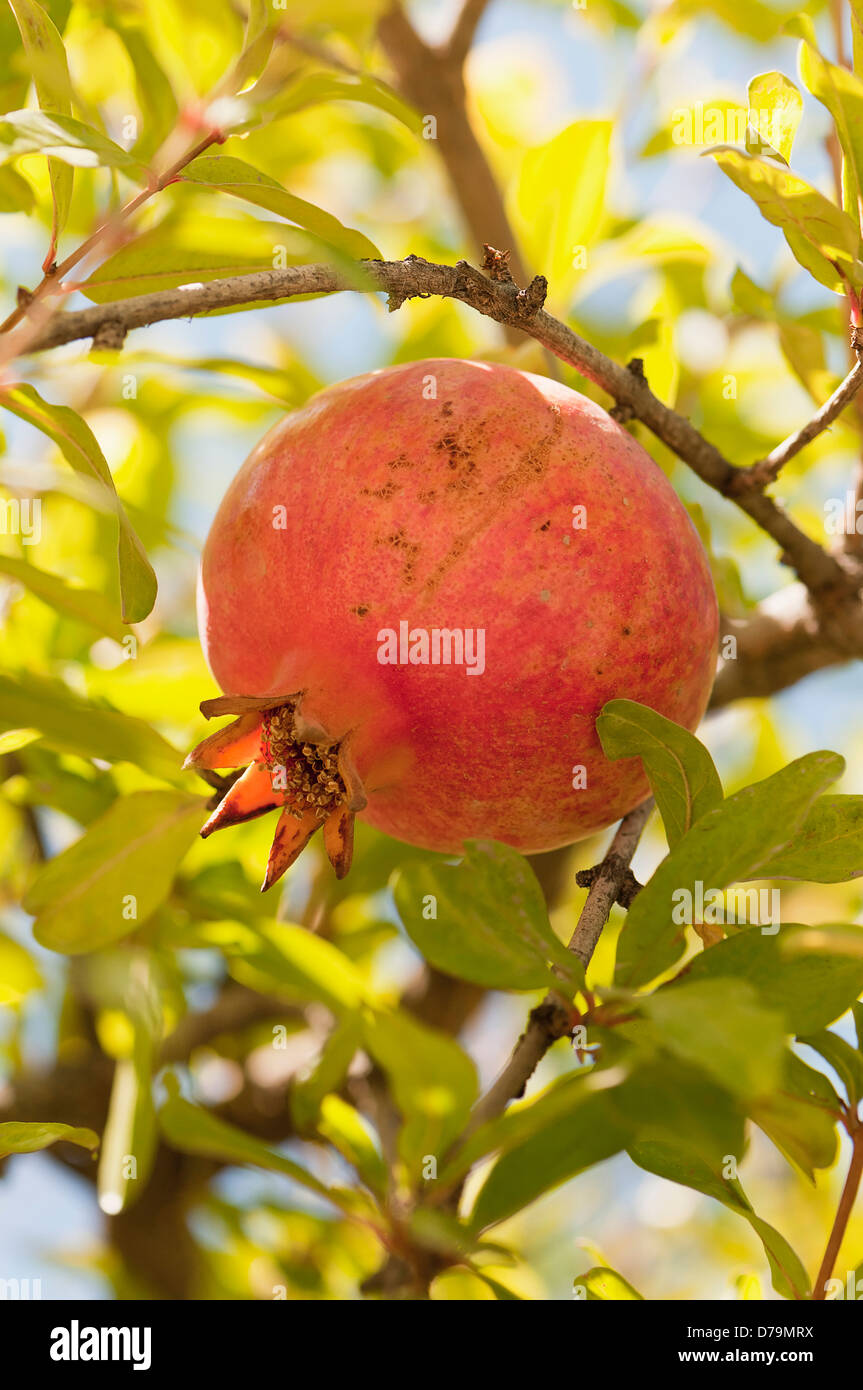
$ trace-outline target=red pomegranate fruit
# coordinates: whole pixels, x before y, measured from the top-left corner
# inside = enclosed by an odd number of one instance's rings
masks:
[[[594,724],[606,700],[636,699],[691,730],[704,711],[714,675],[718,622],[714,589],[701,542],[664,474],[637,442],[592,401],[559,383],[501,365],[440,358],[389,368],[334,385],[282,420],[256,447],[226,493],[204,547],[199,586],[199,627],[210,667],[225,696],[202,704],[205,715],[239,715],[191,753],[188,765],[216,770],[246,766],[201,833],[282,808],[263,888],[277,881],[318,828],[339,877],[349,869],[354,814],[409,844],[451,853],[472,838],[491,838],[531,853],[571,843],[611,824],[643,799],[648,789],[639,760],[606,760]]]

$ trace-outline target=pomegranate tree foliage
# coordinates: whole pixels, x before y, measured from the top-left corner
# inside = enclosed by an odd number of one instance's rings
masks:
[[[859,926],[863,809],[838,756],[787,730],[769,701],[738,703],[705,730],[729,784],[698,737],[624,698],[606,705],[597,725],[608,758],[641,758],[657,803],[642,855],[588,965],[569,940],[606,843],[596,840],[530,863],[505,845],[471,843],[460,860],[418,852],[360,827],[353,872],[338,884],[312,846],[275,902],[255,889],[268,830],[254,822],[202,844],[197,835],[213,790],[181,765],[201,732],[197,702],[215,693],[193,630],[195,551],[229,476],[266,425],[310,396],[325,376],[433,355],[480,356],[549,371],[537,344],[505,341],[489,321],[440,299],[415,303],[387,321],[369,303],[266,306],[260,312],[28,355],[28,334],[58,310],[58,283],[94,304],[304,262],[329,262],[350,276],[359,257],[477,258],[463,228],[473,214],[448,149],[408,94],[376,0],[299,0],[282,10],[258,0],[131,0],[125,4],[14,0],[0,12],[0,211],[9,228],[0,399],[8,423],[3,475],[0,855],[3,869],[0,998],[4,1023],[0,1158],[43,1149],[78,1171],[105,1215],[99,1270],[121,1296],[547,1298],[622,1299],[760,1291],[808,1298],[822,1278],[854,1268],[863,1251],[863,1226],[832,1226],[848,1135],[861,1147],[863,934]],[[760,459],[832,392],[863,278],[859,222],[862,81],[830,46],[819,3],[793,19],[766,4],[672,4],[645,19],[639,7],[594,0],[575,20],[550,3],[539,27],[584,25],[598,58],[633,82],[635,34],[651,63],[637,114],[562,122],[541,140],[533,127],[546,72],[516,41],[478,49],[470,69],[473,119],[502,189],[514,256],[549,276],[549,307],[613,358],[641,357],[652,389],[733,458]],[[638,421],[630,426],[673,478],[706,542],[725,618],[745,624],[762,596],[782,583],[772,542],[697,484]],[[759,283],[696,217],[637,208],[619,179],[632,163],[679,178],[709,143],[733,220],[749,199],[777,256],[775,279]],[[674,119],[750,116],[746,139],[675,140],[660,81],[678,38],[707,58],[718,25],[758,71],[748,93],[706,92]],[[827,472],[860,451],[861,417],[849,410],[789,465],[795,504],[816,530]],[[667,1230],[668,1255],[619,1194],[653,1192],[642,1172],[699,1193],[687,1232]],[[546,997],[525,1036],[547,1054],[523,1099],[485,1094],[531,1007]],[[781,886],[782,920],[740,921],[717,907],[720,889]],[[829,119],[845,163],[841,190],[828,196],[826,162],[809,179],[790,170],[796,139],[811,170]],[[693,324],[724,343],[719,354],[680,347]],[[601,290],[635,284],[625,319]],[[251,1188],[223,1176],[244,1167],[275,1176]],[[855,66],[862,50],[856,0],[849,24]],[[837,742],[850,737],[847,709],[836,704]],[[605,399],[566,367],[564,380]]]

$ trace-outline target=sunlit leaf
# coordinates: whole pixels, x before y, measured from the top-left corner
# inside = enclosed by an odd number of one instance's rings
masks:
[[[641,759],[664,823],[669,846],[673,847],[701,816],[719,805],[723,798],[722,786],[709,752],[693,734],[647,707],[628,700],[615,700],[606,703],[597,721],[597,730],[605,753],[609,758],[637,757]]]
[[[133,156],[95,129],[69,116],[54,112],[23,110],[8,113],[0,117],[0,157],[14,159],[27,154],[42,153],[71,166],[88,168],[105,167],[120,169],[134,176],[144,174],[143,168]]]
[[[271,211],[311,233],[353,259],[381,258],[381,254],[373,244],[360,233],[345,227],[331,214],[284,189],[275,179],[237,158],[219,155],[214,156],[202,155],[185,167],[182,177],[184,181],[212,187]]]
[[[670,1145],[654,1143],[637,1143],[627,1149],[634,1162],[646,1170],[674,1183],[680,1183],[715,1199],[747,1221],[761,1241],[770,1266],[773,1286],[777,1293],[786,1298],[805,1298],[809,1291],[809,1279],[802,1262],[779,1232],[755,1214],[737,1179],[726,1178],[703,1160]]]
[[[774,70],[753,78],[748,87],[749,111],[749,123],[753,130],[788,163],[790,158],[794,140],[803,112],[803,101],[794,83],[780,72]]]
[[[95,950],[130,933],[147,920],[166,898],[179,864],[199,830],[205,813],[205,799],[170,791],[140,791],[120,799],[69,848],[48,862],[37,875],[25,897],[25,909],[37,918],[33,931],[39,943],[52,950],[72,954]]]
[[[103,486],[106,507],[116,515],[119,529],[118,559],[123,621],[130,623],[141,622],[152,610],[156,592],[156,578],[138,537],[119,500],[109,468],[98,442],[84,419],[72,409],[45,401],[31,385],[5,386],[0,391],[0,404],[50,438],[76,472]]]
[[[92,1150],[99,1144],[98,1135],[88,1128],[76,1127],[61,1123],[25,1122],[0,1122],[0,1158],[15,1154],[40,1151],[59,1141],[71,1143]]]
[[[52,747],[62,751],[114,762],[128,761],[164,778],[178,780],[182,755],[148,724],[114,710],[89,703],[60,682],[23,674],[13,677],[0,674],[0,727],[11,729],[35,727]]]
[[[0,555],[0,575],[26,587],[29,591],[60,613],[95,629],[121,643],[128,630],[124,627],[114,607],[103,595],[84,588],[74,587],[58,576],[47,573],[24,561],[10,556]]]
[[[729,884],[758,876],[759,870],[789,842],[804,821],[816,796],[841,775],[845,762],[830,751],[807,754],[771,776],[740,791],[700,818],[675,846],[634,901],[623,928],[618,947],[616,981],[631,988],[646,983],[674,963],[684,949],[683,927],[672,916],[681,891],[694,895],[697,881],[711,889],[722,889]]]
[[[824,883],[843,882],[863,875],[863,796],[834,794],[821,797],[815,802],[797,834],[778,852],[765,863],[759,878],[798,879]]]
[[[619,1273],[609,1268],[595,1267],[575,1279],[573,1283],[573,1294],[575,1298],[590,1301],[642,1301],[642,1296]]]
[[[19,28],[40,108],[57,111],[65,116],[71,116],[72,90],[65,50],[62,38],[50,16],[36,0],[9,0]],[[46,261],[46,267],[54,259],[58,240],[67,220],[73,187],[73,170],[65,163],[51,159],[48,165],[52,192],[53,209],[51,246]]]
[[[847,283],[857,287],[863,286],[863,265],[860,260],[860,234],[850,217],[794,172],[730,147],[721,146],[709,151],[719,166],[736,185],[753,199],[765,219],[782,230],[795,259],[821,284],[834,291],[843,292]]]
[[[388,1076],[394,1099],[403,1120],[399,1141],[399,1152],[413,1178],[417,1178],[429,1156],[440,1165],[449,1144],[461,1130],[477,1095],[478,1083],[474,1065],[454,1040],[401,1013],[376,1011],[364,1024],[364,1040],[366,1049]]]
[[[801,44],[799,60],[801,77],[812,94],[826,107],[833,119],[844,157],[843,176],[843,205],[859,227],[861,223],[860,195],[863,188],[863,81],[844,67],[827,61],[812,42],[805,42]]]
[[[755,988],[765,1005],[782,1013],[788,1030],[799,1034],[816,1032],[841,1016],[863,991],[863,929],[849,929],[859,940],[861,949],[858,955],[831,953],[826,939],[819,948],[807,946],[808,927],[783,923],[777,934],[768,934],[757,926],[746,929],[699,954],[690,962],[686,977],[689,981],[729,979],[747,982]]]
[[[439,969],[490,988],[528,989],[554,987],[557,982],[547,964],[551,960],[563,973],[573,992],[583,981],[583,968],[553,933],[541,888],[528,862],[513,849],[487,841],[470,843],[463,858],[456,866],[442,861],[407,863],[396,875],[393,894],[405,929],[424,956]]]
[[[40,988],[42,983],[39,971],[31,955],[22,945],[4,933],[0,933],[0,1005],[16,1005],[28,994]]]
[[[528,260],[550,279],[552,286],[571,281],[574,266],[584,263],[584,251],[597,235],[603,212],[612,125],[605,120],[583,120],[572,123],[545,144],[531,149],[525,154],[512,199]]]

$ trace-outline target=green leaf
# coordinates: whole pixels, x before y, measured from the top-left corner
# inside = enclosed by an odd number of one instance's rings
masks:
[[[608,1094],[600,1093],[586,1094],[583,1101],[568,1115],[547,1126],[521,1144],[503,1154],[497,1162],[480,1190],[470,1217],[471,1228],[478,1232],[522,1210],[541,1195],[581,1172],[620,1151],[631,1140],[631,1129],[622,1122],[610,1102]]]
[[[540,1092],[523,1101],[516,1101],[501,1114],[479,1126],[467,1140],[454,1150],[439,1173],[440,1185],[448,1186],[467,1173],[479,1159],[492,1153],[503,1154],[524,1143],[544,1129],[569,1116],[596,1090],[598,1073],[585,1069],[567,1075],[553,1082]]]
[[[850,0],[853,64],[854,73],[860,74],[863,70],[863,5],[860,0]]]
[[[292,1118],[299,1131],[314,1129],[325,1096],[338,1090],[342,1085],[361,1042],[361,1028],[358,1014],[347,1014],[329,1034],[313,1070],[295,1081],[290,1090],[290,1105]]]
[[[810,92],[826,107],[833,119],[844,157],[843,174],[843,206],[859,225],[860,217],[858,202],[863,184],[863,83],[858,76],[843,67],[825,60],[812,42],[804,41],[801,45],[799,57],[800,73]]]
[[[778,1090],[749,1106],[750,1116],[792,1164],[798,1168],[811,1182],[815,1181],[815,1170],[831,1167],[835,1159],[838,1146],[835,1115],[831,1114],[820,1099],[812,1100],[808,1074],[817,1077],[821,1076],[790,1052],[786,1057],[786,1072]],[[826,1077],[822,1080],[829,1087]]]
[[[68,165],[87,168],[106,167],[119,169],[136,178],[147,176],[144,166],[128,152],[93,128],[69,116],[53,111],[20,110],[0,116],[0,152],[6,161],[34,153],[43,153]]]
[[[150,958],[142,953],[130,961],[124,1011],[132,1028],[133,1040],[131,1055],[116,1060],[108,1113],[102,1143],[97,1183],[99,1205],[106,1214],[115,1215],[131,1206],[141,1196],[149,1178],[156,1149],[157,1123],[152,1091],[152,1078],[162,1031],[162,1013]]]
[[[0,1006],[15,1006],[29,993],[40,988],[42,983],[39,971],[29,952],[15,940],[4,933],[0,933]]]
[[[676,845],[636,898],[628,914],[619,940],[615,980],[619,985],[630,988],[643,985],[675,963],[685,947],[683,927],[673,917],[681,891],[695,895],[697,882],[711,889],[722,889],[731,883],[756,877],[762,866],[778,853],[800,828],[816,796],[840,776],[845,764],[837,754],[823,751],[806,755],[764,780],[745,788],[699,819]]]
[[[206,800],[172,791],[138,791],[119,799],[77,842],[47,863],[37,875],[24,899],[25,910],[37,917],[33,935],[44,947],[70,955],[95,950],[136,930],[162,904],[170,891],[178,866],[199,831]]]
[[[355,102],[374,107],[394,117],[415,134],[422,131],[422,119],[418,113],[384,82],[369,75],[348,76],[323,72],[300,73],[293,81],[283,85],[261,103],[262,115],[272,119],[280,119],[295,112],[324,102],[339,101]]]
[[[553,285],[572,283],[576,249],[589,246],[598,233],[603,213],[612,127],[608,120],[581,120],[572,123],[547,142],[526,151],[511,202],[520,226],[527,259],[533,264],[541,266]]]
[[[240,982],[262,993],[272,992],[289,999],[304,1003],[315,998],[337,1014],[359,1008],[366,1000],[369,992],[359,971],[336,946],[302,927],[279,922],[275,924],[261,923],[253,929],[237,926],[234,941],[224,941],[223,948],[229,956],[231,975]]]
[[[749,110],[749,125],[757,132],[764,142],[779,154],[786,163],[790,160],[794,140],[803,112],[803,102],[796,85],[780,72],[774,70],[760,75],[752,79],[748,88]]]
[[[756,990],[764,1005],[781,1013],[788,1031],[799,1034],[815,1032],[842,1016],[863,990],[863,957],[829,953],[825,950],[797,950],[797,943],[812,929],[796,924],[783,924],[776,935],[765,934],[759,927],[752,927],[720,942],[696,956],[688,965],[687,981],[728,979],[746,982]],[[857,932],[863,949],[863,930]]]
[[[100,593],[70,585],[60,577],[38,569],[24,560],[0,554],[0,574],[23,586],[58,612],[85,624],[121,644],[128,631],[117,615],[113,605]]]
[[[860,237],[855,224],[849,216],[791,170],[780,167],[731,147],[720,146],[708,152],[731,180],[754,200],[764,219],[781,229],[795,258],[818,282],[839,293],[843,293],[847,282],[859,288],[863,282],[863,265],[860,261]]]
[[[212,187],[271,211],[311,233],[352,259],[381,259],[381,252],[361,233],[345,227],[331,214],[288,192],[273,178],[241,160],[228,156],[213,156],[201,155],[183,170],[182,180]]]
[[[273,45],[279,22],[273,17],[269,0],[250,0],[242,50],[233,71],[229,87],[234,94],[260,75],[265,67]]]
[[[640,757],[664,822],[669,848],[673,847],[701,816],[717,807],[723,800],[722,785],[709,752],[693,734],[649,708],[630,700],[618,699],[606,703],[597,720],[597,730],[605,753],[609,758]]]
[[[51,746],[61,751],[113,762],[129,762],[168,780],[180,781],[182,755],[144,721],[88,702],[60,682],[22,673],[15,678],[0,673],[0,729],[36,728]]]
[[[361,1195],[328,1187],[302,1166],[233,1125],[222,1120],[208,1111],[185,1100],[177,1094],[172,1094],[159,1111],[159,1124],[166,1141],[177,1150],[238,1165],[249,1165],[283,1175],[344,1211],[353,1214],[364,1207]]]
[[[594,1267],[573,1281],[573,1297],[587,1301],[643,1301],[643,1297],[618,1272],[606,1267]]]
[[[106,303],[132,295],[153,292],[260,270],[272,271],[278,255],[280,264],[290,265],[320,258],[320,243],[303,231],[274,222],[256,222],[246,218],[203,217],[196,212],[195,218],[171,217],[107,258],[80,288],[95,303]]]
[[[418,1181],[426,1157],[436,1158],[439,1166],[449,1145],[462,1130],[478,1092],[478,1081],[474,1064],[453,1039],[420,1023],[404,1013],[376,1011],[364,1021],[364,1041],[366,1049],[388,1076],[395,1102],[404,1122],[399,1137],[399,1152],[411,1178]]]
[[[388,1184],[388,1169],[370,1135],[365,1123],[355,1108],[337,1095],[329,1094],[323,1098],[317,1129],[321,1136],[329,1142],[356,1171],[368,1188],[382,1199],[386,1196]]]
[[[700,1158],[670,1145],[655,1143],[636,1143],[628,1148],[629,1155],[638,1166],[667,1180],[687,1186],[715,1199],[747,1221],[761,1241],[770,1266],[773,1288],[784,1298],[805,1298],[809,1291],[809,1279],[803,1264],[785,1239],[772,1227],[755,1214],[737,1179],[727,1179]]]
[[[771,322],[776,313],[774,298],[769,292],[758,285],[738,266],[731,280],[730,289],[735,306],[743,312],[753,317]]]
[[[863,875],[863,796],[834,794],[821,797],[814,803],[799,832],[764,865],[759,877],[798,880],[825,883],[843,882]]]
[[[455,866],[441,861],[409,863],[399,870],[394,881],[395,902],[406,931],[427,960],[437,968],[455,976],[491,988],[533,989],[561,987],[547,965],[551,960],[564,975],[573,992],[583,983],[583,968],[554,935],[540,886],[528,862],[512,848],[487,841],[469,843],[463,860]]]
[[[486,1279],[477,1271],[463,1267],[454,1267],[443,1271],[435,1276],[429,1287],[429,1297],[431,1301],[455,1301],[459,1302],[478,1301],[496,1301],[496,1294],[493,1282]],[[510,1293],[509,1298],[514,1298]]]
[[[20,212],[31,213],[35,200],[31,186],[16,170],[3,166],[0,170],[0,213]]]
[[[143,129],[134,147],[138,158],[147,159],[157,150],[176,124],[178,113],[178,105],[170,82],[158,61],[142,28],[127,22],[109,11],[103,14],[103,22],[115,32],[125,49],[134,70],[137,99],[143,116]]]
[[[783,1019],[780,1014],[763,1006],[755,990],[745,983],[716,979],[690,980],[666,986],[643,1001],[644,1014],[656,1025],[664,1046],[684,1061],[701,1069],[715,1082],[732,1094],[747,1098],[764,1096],[772,1091],[779,1079],[785,1047]]]
[[[854,1109],[863,1097],[863,1054],[855,1050],[845,1039],[834,1033],[827,1030],[822,1030],[816,1033],[800,1037],[799,1041],[815,1050],[835,1071],[845,1087],[849,1103]]]
[[[745,1144],[744,1116],[738,1101],[728,1090],[710,1080],[704,1070],[661,1050],[655,1059],[635,1066],[625,1081],[608,1091],[610,1102],[638,1139],[682,1144],[712,1164],[728,1155],[742,1157]],[[603,1074],[598,1072],[598,1083]],[[628,1053],[623,1064],[629,1061]]]
[[[20,32],[40,108],[57,111],[66,117],[71,115],[73,95],[63,40],[51,18],[35,0],[9,0]],[[48,164],[53,206],[51,245],[45,264],[49,265],[55,256],[59,237],[67,221],[73,186],[73,170],[65,163],[50,158]]]
[[[98,1135],[90,1129],[59,1123],[27,1122],[0,1122],[0,1159],[13,1154],[41,1151],[59,1141],[72,1143],[91,1150],[99,1145]]]
[[[102,486],[106,508],[116,515],[119,529],[118,558],[123,620],[128,623],[140,622],[151,612],[156,594],[156,579],[140,541],[119,500],[109,468],[98,442],[86,422],[72,409],[46,402],[30,384],[3,388],[0,392],[0,404],[51,438],[74,470]]]

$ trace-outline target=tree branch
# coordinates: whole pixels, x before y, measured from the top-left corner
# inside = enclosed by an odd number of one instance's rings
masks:
[[[521,329],[628,409],[715,491],[732,500],[781,547],[782,556],[813,595],[814,602],[828,612],[857,596],[861,581],[852,568],[802,532],[773,498],[750,490],[737,497],[737,478],[746,471],[730,463],[690,422],[657,399],[641,375],[617,364],[540,307],[546,282],[537,276],[525,290],[513,283],[491,279],[463,260],[450,267],[410,255],[403,262],[367,261],[359,263],[356,277],[348,277],[326,265],[316,264],[264,271],[142,296],[57,316],[21,349],[39,351],[103,332],[109,323],[117,341],[131,329],[162,320],[195,316],[218,308],[283,299],[297,294],[330,293],[348,289],[385,290],[391,311],[412,297],[435,295],[454,298],[503,325]]]
[[[775,481],[783,467],[808,444],[827,429],[856,395],[863,383],[863,364],[857,361],[840,385],[807,423],[789,436],[763,459],[746,469],[741,470],[735,481],[736,494],[741,495],[750,489],[760,490]]]
[[[572,1011],[561,997],[550,991],[541,1004],[531,1012],[527,1029],[519,1039],[508,1063],[487,1093],[476,1105],[463,1138],[467,1138],[480,1126],[503,1112],[509,1102],[523,1094],[526,1085],[542,1058],[554,1042],[572,1032]],[[568,947],[586,966],[589,962],[611,910],[627,882],[629,866],[654,803],[651,797],[621,820],[610,846],[595,875]]]
[[[813,1302],[826,1300],[826,1287],[836,1263],[863,1176],[863,1126],[856,1124],[852,1129],[852,1156],[836,1215],[822,1262],[811,1295]]]
[[[437,147],[478,253],[485,242],[510,251],[511,269],[521,284],[530,279],[508,218],[498,183],[470,122],[463,73],[463,59],[484,5],[467,0],[448,47],[441,49],[427,44],[418,36],[399,5],[383,16],[378,27],[380,41],[395,71],[403,95],[421,114],[435,116]]]
[[[488,4],[488,0],[463,0],[462,7],[454,24],[445,49],[451,61],[462,66],[473,44],[477,29],[481,21]]]

